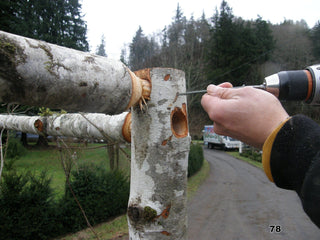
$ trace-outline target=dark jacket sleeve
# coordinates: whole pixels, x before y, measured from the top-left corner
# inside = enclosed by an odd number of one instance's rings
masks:
[[[270,167],[273,180],[278,187],[296,191],[301,199],[304,210],[315,224],[320,228],[320,126],[312,120],[302,115],[297,115],[288,120],[283,126],[277,134],[272,146],[270,158]]]

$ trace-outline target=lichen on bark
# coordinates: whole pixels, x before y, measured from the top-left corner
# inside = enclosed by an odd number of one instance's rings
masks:
[[[3,90],[5,85],[5,87],[12,91],[16,91],[19,96],[25,96],[25,90],[23,87],[23,79],[20,75],[17,70],[17,66],[25,63],[27,57],[24,53],[24,48],[21,47],[15,40],[11,39],[0,33],[0,74],[1,86]],[[10,96],[10,91],[4,91],[0,93],[0,101],[2,102]]]

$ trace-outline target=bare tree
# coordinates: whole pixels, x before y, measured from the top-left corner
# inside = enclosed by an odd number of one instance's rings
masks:
[[[280,65],[280,70],[284,69],[288,70],[293,69],[291,70],[299,69],[303,68],[307,66],[311,63],[313,57],[312,52],[312,44],[311,40],[308,35],[309,30],[307,24],[303,20],[295,23],[292,21],[285,21],[281,24],[272,26],[273,34],[276,44],[276,49],[273,54],[272,61]]]

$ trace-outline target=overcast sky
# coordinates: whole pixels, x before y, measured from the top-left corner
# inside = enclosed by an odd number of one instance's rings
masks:
[[[207,18],[212,17],[217,6],[219,10],[222,0],[179,0],[112,0],[82,0],[82,11],[84,15],[84,19],[87,23],[88,30],[87,34],[91,52],[95,52],[97,45],[100,44],[102,34],[104,34],[106,43],[106,52],[110,58],[119,59],[122,46],[131,42],[140,24],[145,35],[149,35],[162,30],[167,25],[171,23],[176,11],[178,2],[184,14],[189,20],[192,14],[195,19],[199,19],[204,11]],[[320,19],[320,0],[227,0],[227,2],[232,9],[235,16],[245,19],[256,19],[259,14],[263,20],[271,21],[274,24],[282,22],[286,19],[295,21],[304,19],[311,29]]]

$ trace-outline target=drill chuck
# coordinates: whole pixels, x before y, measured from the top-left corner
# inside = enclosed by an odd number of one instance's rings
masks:
[[[320,64],[308,67],[304,70],[287,71],[283,71],[272,75],[265,78],[263,83],[265,90],[273,94],[281,100],[294,100],[299,101],[303,100],[307,103],[315,105],[320,105]]]
[[[316,65],[310,66],[306,68],[310,73],[312,77],[312,92],[311,96],[306,102],[311,104],[314,105],[320,105],[320,64]]]

